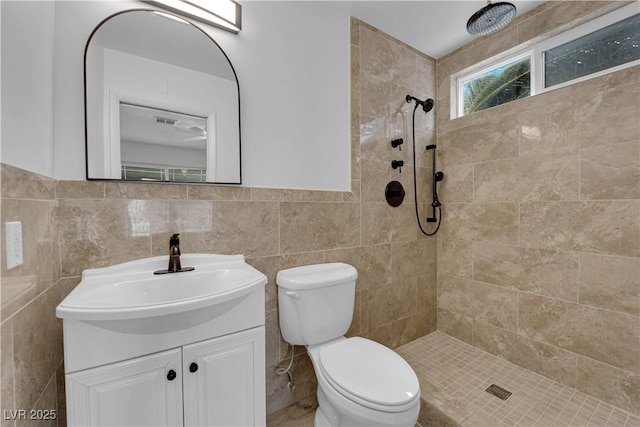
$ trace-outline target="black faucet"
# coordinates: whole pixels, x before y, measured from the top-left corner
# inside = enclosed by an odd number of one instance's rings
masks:
[[[194,267],[181,267],[180,255],[181,255],[179,244],[180,246],[179,237],[178,239],[179,234],[176,233],[171,236],[170,241],[170,249],[168,269],[155,271],[154,274],[162,274],[182,272],[190,271],[194,270]]]
[[[173,234],[170,240],[170,249],[168,270],[171,272],[177,272],[181,270],[180,254],[181,256],[179,245],[180,243],[178,238],[179,234]]]

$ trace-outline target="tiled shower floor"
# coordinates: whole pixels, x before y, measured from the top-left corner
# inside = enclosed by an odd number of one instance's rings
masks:
[[[523,368],[439,332],[435,332],[396,349],[413,367],[420,381],[422,398],[454,419],[450,425],[492,427],[533,427],[640,426],[640,418],[581,392]],[[495,384],[513,393],[505,402],[485,391],[490,384]],[[425,425],[436,425],[422,418],[428,414],[424,410],[420,420]],[[431,418],[437,417],[437,411]]]
[[[411,365],[419,378],[423,402],[419,423],[423,427],[523,427],[640,427],[640,418],[574,389],[532,372],[439,332],[435,332],[396,349]],[[312,398],[268,416],[267,427],[312,427],[316,401]],[[513,394],[505,401],[484,392],[490,384],[496,384]]]

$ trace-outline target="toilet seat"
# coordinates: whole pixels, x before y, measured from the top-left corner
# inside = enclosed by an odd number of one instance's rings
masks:
[[[414,405],[420,393],[418,380],[413,370],[407,362],[395,352],[380,344],[370,340],[358,337],[353,337],[321,349],[319,354],[320,370],[327,381],[335,390],[345,397],[357,403],[369,408],[386,412],[399,412],[404,411]]]

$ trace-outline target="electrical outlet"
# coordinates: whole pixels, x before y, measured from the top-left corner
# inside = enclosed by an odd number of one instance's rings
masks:
[[[20,221],[5,222],[6,257],[7,269],[11,269],[23,264],[23,256],[22,233],[22,225]]]

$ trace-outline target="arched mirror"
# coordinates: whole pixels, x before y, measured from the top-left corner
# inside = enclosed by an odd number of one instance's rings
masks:
[[[87,178],[136,181],[203,182],[241,184],[239,87],[236,74],[229,60],[218,44],[199,28],[176,15],[151,10],[133,10],[119,13],[104,20],[90,36],[85,51],[85,123]]]

